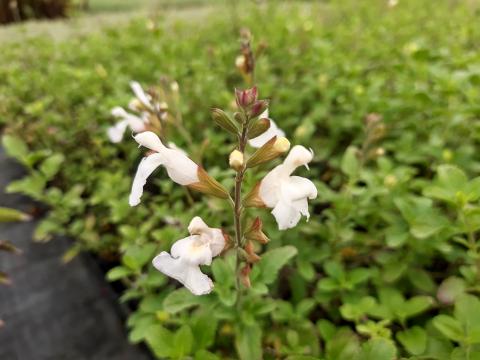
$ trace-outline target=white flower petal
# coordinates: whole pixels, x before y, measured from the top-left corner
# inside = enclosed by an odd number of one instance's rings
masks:
[[[205,223],[201,217],[197,216],[195,216],[190,222],[188,229],[189,233],[193,235],[194,234],[200,234],[210,229],[206,223]]]
[[[167,148],[163,145],[163,144],[158,136],[154,133],[150,131],[146,131],[134,136],[135,141],[140,145],[152,150],[159,152],[161,152]]]
[[[150,95],[146,94],[142,87],[139,83],[135,81],[130,81],[130,86],[135,95],[142,104],[148,108],[152,108],[151,99]]]
[[[306,165],[313,160],[313,150],[309,150],[303,146],[299,145],[295,145],[290,151],[287,157],[285,158],[284,163],[285,167],[290,171],[290,175],[297,167]]]
[[[193,183],[199,182],[198,173],[198,165],[185,155],[180,150],[166,149],[164,150],[165,158],[165,163],[164,165],[170,178],[175,182],[181,185],[189,185]]]
[[[129,113],[125,111],[122,107],[116,107],[111,110],[111,114],[116,117],[121,119],[126,122],[131,129],[136,133],[144,131],[146,122],[145,119]]]
[[[139,164],[132,186],[129,201],[130,206],[135,206],[140,203],[140,199],[143,194],[143,188],[146,183],[147,179],[155,169],[164,163],[163,154],[157,153],[144,157]]]
[[[210,248],[212,253],[213,258],[214,257],[218,255],[222,252],[226,245],[225,238],[222,231],[219,229],[211,228],[210,232],[211,232],[210,244]]]
[[[279,227],[279,230],[283,230],[291,228],[297,225],[301,217],[301,215],[299,211],[289,203],[280,200],[273,209],[272,212],[276,220]]]
[[[283,164],[277,166],[268,173],[262,180],[260,184],[259,193],[260,197],[267,207],[273,208],[278,201],[280,196],[281,189],[281,185],[282,181],[288,180],[289,173],[285,172]]]
[[[299,166],[308,164],[313,158],[313,152],[302,146],[295,146],[290,152],[283,164],[277,166],[264,177],[260,184],[259,191],[259,195],[264,204],[268,207],[273,208],[272,214],[274,215],[280,230],[288,229],[295,226],[299,221],[302,215],[307,216],[307,221],[310,215],[308,209],[308,199],[313,199],[317,197],[317,190],[313,182],[306,178],[289,175]]]
[[[180,257],[190,264],[197,265],[210,265],[212,261],[212,252],[209,243],[202,241],[201,236],[197,235],[193,235],[177,241],[173,245],[171,249],[171,255],[175,258]]]
[[[175,143],[171,142],[168,142],[168,147],[171,149],[179,151],[186,156],[188,156],[187,152],[182,149],[183,148],[178,147]]]
[[[108,128],[107,131],[107,135],[109,139],[112,143],[119,143],[123,138],[126,129],[128,125],[128,121],[124,120],[122,120],[118,122],[113,126]]]
[[[195,295],[202,295],[210,293],[214,287],[213,283],[209,277],[201,272],[199,267],[188,263],[181,258],[172,258],[167,252],[163,252],[155,257],[152,262],[155,268],[165,274],[179,281],[189,290]]]
[[[315,199],[317,196],[317,190],[313,182],[306,178],[297,176],[290,176],[287,182],[282,183],[282,196],[290,201],[295,201],[303,198],[307,199]]]
[[[278,128],[278,127],[274,121],[270,119],[270,126],[265,132],[258,136],[254,138],[249,140],[249,144],[253,147],[258,148],[262,147],[263,145],[274,137],[277,136],[278,138],[283,137],[285,136],[285,132]]]

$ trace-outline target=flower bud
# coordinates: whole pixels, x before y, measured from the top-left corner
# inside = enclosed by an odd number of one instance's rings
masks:
[[[269,238],[264,234],[262,230],[263,224],[260,218],[258,216],[252,223],[249,228],[245,233],[245,238],[248,240],[256,241],[262,244],[265,244],[269,242]]]
[[[212,109],[212,118],[215,122],[217,124],[225,130],[233,134],[237,135],[238,133],[238,129],[234,122],[233,121],[223,110],[217,108],[213,108],[215,109]]]
[[[251,286],[250,277],[249,277],[251,270],[251,266],[248,264],[247,264],[241,269],[240,274],[240,279],[242,283],[246,288],[250,288]]]
[[[128,105],[129,109],[139,112],[146,110],[145,106],[142,103],[137,97],[131,99]]]
[[[11,243],[5,240],[0,240],[0,250],[16,254],[21,254],[22,252],[21,250],[17,248]]]
[[[234,119],[238,122],[236,123],[242,124],[246,123],[246,117],[243,113],[239,112],[235,112],[237,113],[234,113]]]
[[[238,106],[241,108],[245,109],[251,106],[256,102],[258,94],[257,91],[257,87],[252,87],[254,88],[243,90],[235,90],[236,101]]]
[[[244,157],[243,153],[238,150],[233,150],[235,151],[232,151],[229,157],[229,164],[231,168],[237,171],[239,171],[243,168],[244,164]]]
[[[239,55],[235,60],[235,65],[240,71],[240,72],[244,73],[245,72],[246,60],[244,55]]]
[[[268,101],[266,100],[258,100],[252,106],[250,114],[251,118],[254,118],[262,114],[268,107]]]
[[[253,124],[249,127],[247,135],[249,140],[258,137],[270,128],[270,120],[265,118],[262,118],[257,121],[253,122]]]
[[[284,137],[276,137],[276,136],[267,142],[253,154],[247,162],[247,167],[251,168],[272,160],[276,158],[282,154],[288,151],[290,147],[290,142]]]
[[[198,165],[197,174],[199,181],[188,185],[187,186],[192,189],[203,193],[224,199],[229,197],[229,193],[221,184],[211,177],[208,174],[201,166]]]
[[[255,263],[259,261],[260,261],[261,257],[256,254],[254,250],[254,246],[252,242],[248,240],[245,246],[245,250],[247,258],[246,259],[248,263]]]
[[[247,195],[243,200],[242,204],[246,207],[254,207],[261,208],[266,207],[266,204],[265,204],[260,196],[259,191],[261,183],[262,182],[258,182],[255,186]]]

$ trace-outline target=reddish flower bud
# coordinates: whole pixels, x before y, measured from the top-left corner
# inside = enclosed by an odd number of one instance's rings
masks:
[[[236,99],[237,105],[241,108],[245,109],[251,106],[256,102],[258,94],[257,91],[257,87],[252,87],[254,88],[244,90],[240,90],[236,89],[235,92]]]
[[[255,253],[254,248],[253,242],[249,241],[247,241],[247,242],[244,249],[247,255],[247,261],[250,263],[255,263],[259,261],[260,261],[261,258]]]
[[[251,110],[250,115],[253,119],[254,118],[262,114],[268,107],[268,101],[266,100],[257,100],[253,105]]]
[[[240,279],[242,283],[246,288],[250,288],[251,286],[250,277],[249,277],[251,270],[251,266],[248,264],[247,264],[241,269],[240,274]]]
[[[269,238],[264,234],[262,230],[263,224],[260,218],[258,216],[252,223],[248,230],[247,230],[245,234],[245,238],[248,240],[256,241],[262,244],[265,244],[269,242]]]

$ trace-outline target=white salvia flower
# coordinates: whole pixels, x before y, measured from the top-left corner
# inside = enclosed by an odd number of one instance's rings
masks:
[[[285,133],[277,126],[273,120],[269,118],[269,112],[267,108],[260,116],[260,119],[264,118],[268,118],[270,122],[270,126],[265,132],[258,136],[254,138],[249,140],[249,144],[253,147],[258,148],[262,147],[263,145],[277,135],[277,138],[285,137]]]
[[[168,142],[168,144],[167,144],[170,149],[177,150],[184,154],[186,156],[188,156],[187,152],[181,148],[176,145],[176,144],[172,142]]]
[[[313,158],[313,150],[308,150],[302,146],[298,145],[293,147],[283,163],[279,165],[269,172],[261,182],[258,190],[258,194],[262,202],[268,207],[273,209],[272,212],[278,224],[280,230],[284,230],[296,226],[302,215],[307,217],[307,222],[310,215],[308,209],[308,199],[313,199],[317,197],[317,190],[313,182],[305,178],[291,175],[298,166],[305,165],[308,169],[308,164]]]
[[[152,262],[155,268],[166,275],[171,277],[182,283],[185,287],[195,295],[202,295],[210,293],[214,286],[212,280],[206,275],[201,272],[199,265],[210,265],[213,257],[219,255],[225,246],[225,239],[221,229],[213,228],[208,227],[202,219],[198,216],[193,218],[188,227],[190,236],[177,241],[173,245],[171,249],[170,254],[164,251],[154,258]]]
[[[141,118],[135,115],[131,114],[126,111],[121,107],[116,107],[111,110],[111,114],[115,117],[122,119],[113,126],[107,129],[107,134],[111,142],[116,143],[120,142],[123,138],[125,132],[128,126],[134,133],[145,131],[145,126],[148,121],[145,117]]]
[[[151,100],[152,100],[151,96],[144,91],[142,87],[139,83],[135,81],[130,81],[130,86],[136,97],[141,103],[143,106],[149,109],[153,109],[154,108]]]
[[[155,169],[161,165],[165,167],[169,177],[178,184],[183,185],[189,185],[200,181],[197,173],[199,166],[184,154],[183,150],[173,149],[167,148],[161,141],[157,135],[150,131],[146,131],[134,136],[135,141],[140,145],[154,151],[154,153],[143,158],[140,163],[133,182],[129,202],[130,206],[135,206],[140,203],[140,199],[143,193],[143,189],[147,179]]]

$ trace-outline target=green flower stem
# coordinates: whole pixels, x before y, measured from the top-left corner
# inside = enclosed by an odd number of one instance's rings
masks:
[[[244,166],[241,170],[237,171],[235,182],[234,197],[233,202],[234,218],[235,234],[236,262],[235,271],[236,281],[237,297],[236,304],[237,308],[241,308],[241,299],[242,293],[240,279],[240,271],[241,259],[239,255],[239,251],[243,246],[243,231],[241,218],[243,209],[241,193],[242,185],[246,169]],[[239,143],[238,148],[240,152],[244,153],[247,141],[247,137],[248,121],[242,127],[241,135],[239,133]]]

